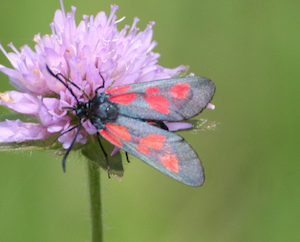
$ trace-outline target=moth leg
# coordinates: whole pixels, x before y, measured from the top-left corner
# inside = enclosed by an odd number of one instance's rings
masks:
[[[72,149],[73,146],[80,131],[81,125],[80,121],[78,125],[79,126],[74,126],[77,127],[77,131],[74,138],[71,143],[68,149],[63,158],[62,163],[63,170],[65,173],[66,169],[66,160],[68,155]]]
[[[110,173],[110,167],[109,163],[108,156],[100,140],[99,134],[97,131],[97,139],[103,153],[107,164],[107,167],[108,177],[111,178]]]
[[[125,152],[127,162],[130,163],[129,157],[128,156],[128,152]]]
[[[165,130],[169,131],[168,127],[166,126],[164,122],[160,121],[156,121],[148,120],[149,121],[145,121],[149,124]]]
[[[75,129],[76,128],[78,128],[78,124],[77,126],[74,126],[66,131],[62,133],[53,140],[49,146],[50,147],[62,136],[67,133]]]

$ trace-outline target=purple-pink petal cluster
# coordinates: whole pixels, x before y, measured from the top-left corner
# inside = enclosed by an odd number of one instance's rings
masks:
[[[11,120],[7,120],[4,122],[0,122],[0,129],[1,133],[0,138],[0,142],[19,142],[31,140],[35,140],[44,139],[49,137],[49,133],[47,132],[46,127],[41,124],[33,123],[28,123],[22,122],[19,120],[9,121]]]
[[[13,52],[7,52],[0,44],[0,49],[11,63],[12,69],[0,64],[0,71],[7,75],[16,91],[8,91],[0,94],[0,104],[16,112],[36,118],[37,123],[25,122],[18,120],[8,120],[0,123],[0,142],[17,142],[46,139],[64,132],[72,127],[71,122],[72,118],[64,107],[70,107],[75,105],[76,101],[67,89],[47,71],[46,64],[55,73],[60,73],[84,90],[87,95],[94,96],[94,90],[102,84],[101,74],[105,80],[105,87],[140,82],[169,78],[186,69],[183,65],[173,69],[164,68],[156,64],[160,55],[151,51],[156,46],[156,42],[152,40],[154,22],[150,22],[143,32],[136,27],[139,20],[135,18],[131,27],[127,25],[119,32],[116,27],[122,20],[118,21],[116,16],[117,6],[112,5],[109,17],[103,12],[98,13],[95,17],[85,15],[80,23],[76,26],[75,17],[76,8],[72,7],[71,12],[65,13],[62,3],[62,9],[55,12],[54,21],[50,24],[51,34],[43,36],[38,34],[33,38],[36,43],[34,50],[25,44],[19,52],[12,43],[8,45]],[[90,122],[85,122],[82,129],[77,137],[77,142],[86,143],[88,134],[97,132]],[[59,141],[67,149],[70,145],[77,129],[75,129],[59,137]],[[85,100],[79,90],[74,89],[74,93],[81,102]],[[173,124],[174,129],[185,128],[182,126]]]

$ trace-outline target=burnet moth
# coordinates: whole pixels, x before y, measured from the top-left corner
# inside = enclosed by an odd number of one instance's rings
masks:
[[[201,186],[204,181],[204,173],[203,168],[197,154],[193,149],[182,137],[175,133],[169,132],[167,126],[162,122],[167,121],[183,121],[195,116],[203,111],[212,99],[215,91],[215,85],[211,80],[201,77],[190,76],[123,85],[110,88],[98,93],[99,89],[103,88],[105,85],[96,88],[94,97],[90,98],[76,84],[65,78],[60,74],[54,74],[47,65],[48,72],[62,83],[70,92],[77,102],[75,106],[67,108],[76,113],[79,120],[78,125],[69,130],[78,129],[72,142],[63,159],[63,170],[65,166],[66,159],[75,141],[83,122],[89,120],[94,125],[98,132],[98,140],[106,158],[108,157],[100,142],[99,134],[117,147],[133,155],[161,172],[182,183],[192,186]],[[87,102],[81,102],[74,94],[70,86],[65,82],[69,82],[75,88],[79,89],[88,100]]]

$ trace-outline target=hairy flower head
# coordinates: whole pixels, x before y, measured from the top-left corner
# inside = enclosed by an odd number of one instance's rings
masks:
[[[76,100],[67,88],[50,74],[47,69],[47,64],[54,73],[59,73],[67,79],[71,80],[89,96],[93,97],[96,88],[103,84],[102,76],[105,81],[105,88],[125,84],[169,78],[185,70],[184,65],[173,69],[164,68],[156,64],[160,55],[151,51],[156,46],[156,42],[152,40],[154,22],[150,22],[143,32],[136,27],[139,20],[135,18],[131,27],[127,25],[119,32],[116,26],[122,21],[117,21],[116,12],[119,7],[112,5],[109,17],[103,12],[99,12],[95,17],[84,15],[82,21],[76,26],[75,17],[76,8],[72,7],[71,13],[65,13],[62,4],[62,10],[57,10],[53,21],[50,25],[51,35],[40,36],[38,33],[34,38],[36,44],[33,50],[25,44],[19,52],[12,44],[8,44],[13,52],[8,52],[0,45],[2,51],[11,63],[12,69],[0,64],[0,71],[7,75],[16,90],[0,94],[0,104],[18,113],[32,117],[30,121],[18,120],[6,120],[0,123],[0,142],[21,142],[31,140],[43,140],[66,132],[64,135],[59,136],[58,141],[62,143],[65,149],[69,148],[77,129],[65,132],[74,126],[74,114],[67,111],[64,107],[71,107],[76,105]],[[89,122],[85,122],[82,129],[77,137],[76,141],[84,144],[87,140],[88,134],[95,134],[98,130]],[[78,89],[72,89],[79,101],[87,101]]]

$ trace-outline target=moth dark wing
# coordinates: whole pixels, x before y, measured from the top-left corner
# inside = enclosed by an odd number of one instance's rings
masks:
[[[204,174],[201,162],[196,153],[186,141],[182,137],[178,135],[159,128],[142,121],[126,117],[120,115],[114,123],[109,123],[105,125],[106,128],[99,131],[102,136],[115,145],[125,151],[130,153],[163,173],[180,182],[192,186],[201,186],[204,181]]]
[[[130,85],[121,86],[106,90],[106,93],[110,95],[109,100],[117,106],[120,114],[134,118],[149,120],[178,121],[188,119],[200,113],[207,105],[211,100],[215,91],[215,85],[211,80],[200,77],[183,77],[181,78],[174,78],[141,83],[137,83]]]

